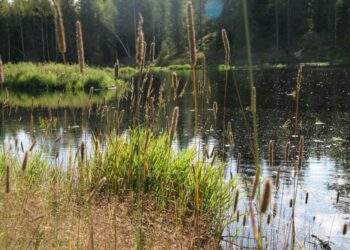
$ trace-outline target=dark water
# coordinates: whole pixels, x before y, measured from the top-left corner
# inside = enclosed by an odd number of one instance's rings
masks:
[[[255,71],[254,76],[257,89],[257,107],[260,154],[264,176],[275,178],[278,166],[281,170],[281,181],[279,191],[273,196],[273,203],[277,203],[277,213],[272,225],[265,225],[264,231],[274,244],[276,249],[282,248],[288,233],[291,210],[288,203],[293,196],[294,163],[284,161],[284,148],[287,141],[292,141],[291,156],[298,142],[298,135],[305,136],[305,150],[303,170],[299,178],[296,211],[297,240],[308,249],[318,249],[319,245],[311,233],[324,240],[330,239],[332,249],[350,249],[350,237],[342,235],[343,224],[350,222],[350,157],[349,152],[350,130],[350,69],[342,68],[305,68],[301,90],[300,109],[301,128],[295,136],[295,98],[291,95],[295,87],[296,71],[291,69]],[[123,129],[130,127],[130,104],[127,100],[119,101],[117,90],[101,92],[97,91],[92,99],[94,110],[99,109],[105,101],[110,110],[102,117],[94,112],[88,120],[88,93],[67,94],[67,93],[36,94],[34,101],[33,119],[31,119],[31,94],[17,93],[10,92],[10,106],[2,111],[0,127],[0,144],[7,149],[14,146],[15,140],[23,143],[24,150],[29,148],[34,137],[37,141],[36,150],[41,150],[46,158],[65,167],[67,154],[70,149],[74,152],[83,140],[90,148],[94,136],[101,136],[107,132],[113,131],[113,113],[118,105],[125,110]],[[251,123],[249,82],[247,71],[242,71],[229,74],[228,92],[226,108],[224,108],[224,94],[225,72],[212,71],[207,73],[207,80],[211,86],[211,95],[205,94],[205,102],[199,101],[200,113],[198,131],[194,131],[193,87],[188,84],[182,97],[178,101],[180,112],[178,134],[173,146],[180,149],[201,144],[201,151],[207,146],[210,152],[214,146],[221,152],[225,151],[225,160],[227,164],[227,177],[236,172],[236,158],[238,153],[242,154],[240,177],[243,190],[249,190],[255,169],[249,145],[252,139],[250,125],[246,126],[242,115],[237,94],[236,83],[239,89],[241,100],[248,124]],[[234,141],[230,143],[226,138],[223,142],[223,132],[224,109],[226,122],[231,121]],[[158,123],[160,129],[165,129],[167,123],[166,114],[171,115],[174,102],[170,101]],[[274,167],[268,166],[268,140],[273,140],[275,147]],[[154,82],[155,94],[164,78],[169,82],[170,74],[158,74]],[[180,91],[191,74],[183,72],[180,76]],[[218,104],[218,114],[215,120],[212,107],[215,100]],[[245,246],[254,247],[252,242],[240,236]],[[253,238],[248,226],[243,236]],[[243,213],[246,206],[243,200],[239,205]],[[306,193],[310,193],[307,206],[304,201]],[[23,154],[19,150],[15,152],[20,160]],[[229,236],[235,232],[226,231],[224,236]],[[167,83],[165,94],[171,89]],[[336,203],[337,192],[341,199]]]

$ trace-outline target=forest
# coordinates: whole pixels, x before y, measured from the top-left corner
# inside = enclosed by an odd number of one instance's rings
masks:
[[[187,51],[186,25],[185,0],[60,0],[67,40],[67,61],[76,62],[75,23],[79,19],[82,24],[87,63],[91,65],[113,65],[117,55],[125,65],[134,64],[135,45],[137,33],[137,21],[139,13],[143,15],[145,40],[149,45],[155,39],[159,65],[185,61],[184,56]],[[320,61],[346,64],[350,49],[350,2],[345,0],[249,0],[249,16],[254,62],[275,63],[290,63]],[[0,0],[0,53],[4,61],[27,61],[46,62],[59,60],[55,35],[54,13],[51,0]],[[199,50],[206,54],[211,64],[216,64],[220,62],[217,51],[223,49],[219,30],[225,28],[232,46],[233,62],[240,63],[246,59],[245,50],[244,27],[242,5],[242,1],[226,0],[193,0],[196,28]]]

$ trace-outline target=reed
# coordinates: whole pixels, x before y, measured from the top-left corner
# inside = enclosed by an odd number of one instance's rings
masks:
[[[269,166],[272,167],[273,167],[274,161],[274,144],[272,140],[270,140],[269,143],[268,148],[269,162]]]
[[[82,73],[83,75],[85,64],[84,47],[83,42],[83,38],[81,25],[80,21],[76,21],[76,36],[77,52],[78,60],[80,68],[80,73]]]
[[[145,49],[144,44],[145,46],[144,39],[143,26],[144,20],[141,14],[139,14],[139,19],[137,32],[136,51],[136,62],[139,66],[141,68],[144,61],[144,51]]]
[[[299,128],[299,110],[300,94],[302,81],[303,69],[303,65],[300,65],[297,72],[296,87],[296,107],[295,124],[295,133],[296,135]]]
[[[114,74],[115,80],[118,80],[119,76],[120,66],[119,61],[117,58],[116,61],[114,65]]]
[[[23,172],[26,171],[28,162],[29,154],[29,153],[30,152],[26,151],[22,162],[22,166],[21,168]]]
[[[153,41],[150,46],[150,54],[149,56],[150,60],[150,64],[153,65],[155,64],[155,51],[156,45],[155,41]]]
[[[266,213],[268,207],[271,199],[272,188],[272,184],[269,178],[265,182],[260,204],[260,212],[262,213]]]
[[[225,51],[225,65],[227,69],[230,65],[230,58],[231,50],[229,41],[226,30],[224,29],[222,29],[221,33]]]
[[[235,213],[237,209],[239,198],[239,190],[237,190],[235,195],[234,206],[234,211],[233,209],[234,213]]]
[[[298,172],[300,172],[302,167],[303,161],[304,144],[304,137],[302,136],[300,137],[299,146],[299,155],[297,163],[297,168]]]
[[[252,87],[251,103],[251,112],[254,114],[252,115],[256,115],[256,88],[254,87]]]
[[[61,53],[64,64],[66,64],[66,59],[65,55],[67,51],[66,43],[65,28],[64,30],[63,15],[61,9],[60,4],[58,0],[53,0],[54,7],[55,19],[56,36],[57,36],[59,52]]]
[[[276,189],[278,190],[279,189],[280,175],[280,167],[278,167],[276,178]]]
[[[6,194],[10,193],[10,169],[8,165],[6,167],[6,182],[5,189],[5,193],[8,193]]]
[[[104,176],[103,178],[99,180],[99,181],[89,195],[87,199],[87,201],[89,204],[96,195],[102,188],[105,184],[107,180],[106,176],[105,178]]]
[[[192,71],[192,77],[194,88],[194,100],[195,120],[195,132],[197,129],[197,113],[198,108],[197,101],[197,88],[196,71],[195,66],[196,68],[197,60],[197,55],[196,42],[195,29],[194,18],[192,2],[188,0],[187,7],[187,24],[188,42],[191,61]]]
[[[342,230],[343,235],[346,235],[348,230],[348,224],[344,224],[343,227],[343,232]]]
[[[286,144],[285,149],[284,159],[286,162],[289,161],[290,147],[291,144],[289,140]]]
[[[5,79],[4,71],[3,62],[0,54],[0,79],[1,91],[3,90],[3,86]]]
[[[179,115],[179,107],[175,107],[173,111],[171,123],[171,125],[169,129],[169,146],[171,147],[173,139],[177,130],[177,127]]]
[[[241,161],[241,153],[238,153],[237,158],[237,167],[236,170],[237,168],[237,173],[239,173]]]

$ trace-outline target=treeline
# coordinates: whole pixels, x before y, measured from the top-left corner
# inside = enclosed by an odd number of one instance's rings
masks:
[[[181,58],[186,53],[187,39],[185,6],[188,0],[60,0],[67,40],[67,61],[76,63],[75,22],[80,19],[82,26],[87,64],[101,65],[112,64],[115,60],[117,53],[119,58],[123,58],[125,63],[134,63],[135,46],[138,14],[142,14],[144,18],[145,39],[149,45],[154,39],[157,45],[158,63],[163,63],[172,58]],[[255,58],[266,62],[277,61],[306,60],[333,60],[350,53],[350,1],[346,0],[248,0],[249,6],[251,36]],[[60,61],[61,59],[57,50],[53,8],[51,0],[0,0],[0,53],[4,61]],[[214,58],[223,47],[219,31],[224,27],[227,31],[232,45],[233,57],[237,59],[245,57],[245,44],[242,4],[242,0],[192,0],[196,15],[197,35],[200,50],[205,51],[209,58]]]

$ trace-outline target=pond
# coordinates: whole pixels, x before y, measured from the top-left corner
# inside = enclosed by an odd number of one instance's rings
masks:
[[[257,110],[260,154],[263,175],[275,181],[278,168],[280,168],[280,179],[279,190],[273,193],[273,202],[276,209],[272,223],[263,225],[266,237],[271,237],[271,242],[281,242],[274,245],[282,248],[290,230],[291,209],[289,205],[294,189],[294,161],[285,162],[284,158],[286,142],[291,141],[291,159],[301,135],[305,137],[304,163],[299,178],[296,205],[296,232],[298,241],[306,247],[316,249],[320,246],[318,238],[325,241],[330,240],[331,249],[350,249],[350,237],[342,235],[343,225],[350,222],[350,157],[349,153],[350,129],[350,68],[304,68],[300,99],[300,128],[295,132],[295,116],[296,104],[294,92],[296,81],[296,70],[290,69],[256,70],[254,76],[257,93]],[[103,91],[95,90],[92,97],[87,93],[23,93],[9,91],[10,103],[1,111],[0,134],[1,150],[12,148],[16,155],[21,158],[24,151],[30,148],[34,138],[36,141],[35,150],[41,151],[47,159],[61,166],[67,166],[67,156],[69,151],[75,152],[83,140],[89,151],[92,147],[94,137],[103,138],[105,133],[114,133],[114,112],[118,106],[125,111],[122,126],[122,131],[131,126],[130,98],[122,99],[118,90]],[[251,149],[251,127],[250,96],[248,72],[243,70],[228,73],[227,97],[226,106],[224,106],[225,86],[225,72],[213,70],[207,72],[207,82],[203,98],[199,98],[198,126],[195,131],[193,87],[190,83],[190,72],[179,73],[178,99],[172,94],[168,95],[169,104],[156,121],[159,130],[166,129],[173,108],[176,102],[180,109],[178,132],[173,148],[183,149],[192,146],[199,146],[201,151],[217,149],[222,160],[227,163],[227,178],[237,173],[237,155],[241,154],[239,174],[242,190],[249,192],[255,171]],[[164,93],[170,93],[171,72],[155,74],[153,83],[156,103],[161,82],[166,83]],[[250,226],[246,226],[245,232],[238,232],[238,239],[247,248],[254,246],[253,237]],[[269,163],[268,143],[271,139],[274,145],[274,156],[273,167]],[[223,235],[223,245],[231,240],[233,225]],[[228,140],[226,131],[230,125],[233,136]],[[242,214],[246,208],[243,200],[239,204]],[[213,102],[217,102],[218,112],[213,111]],[[305,198],[308,192],[308,201],[306,205]],[[208,92],[208,82],[211,88]],[[199,79],[202,72],[198,72]],[[238,98],[237,89],[240,94]]]

